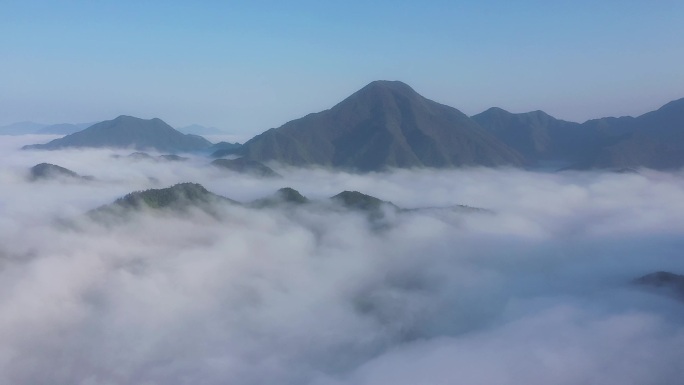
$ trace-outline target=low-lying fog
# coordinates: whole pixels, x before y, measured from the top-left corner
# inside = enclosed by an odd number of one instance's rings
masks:
[[[407,384],[680,384],[684,370],[684,302],[631,284],[633,278],[659,270],[684,273],[684,174],[641,170],[639,174],[589,173],[534,173],[510,169],[473,169],[446,171],[401,171],[368,175],[276,168],[283,177],[262,180],[213,168],[208,158],[194,157],[185,162],[158,162],[111,157],[132,152],[104,150],[44,152],[17,150],[23,144],[44,142],[46,138],[8,137],[0,139],[0,384],[313,384],[320,385]],[[461,204],[492,210],[483,212],[436,210],[414,211],[387,217],[389,226],[374,228],[363,214],[310,207],[295,209],[255,209],[221,204],[214,217],[200,210],[182,213],[144,211],[122,224],[107,227],[89,220],[82,214],[135,190],[166,187],[179,182],[198,182],[214,193],[243,202],[267,196],[288,185],[311,199],[324,199],[345,190],[358,190],[406,208],[437,207]],[[42,162],[53,163],[96,179],[92,181],[63,180],[28,182],[28,168]]]

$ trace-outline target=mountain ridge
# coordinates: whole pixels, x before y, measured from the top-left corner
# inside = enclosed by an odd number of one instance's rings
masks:
[[[71,147],[126,147],[141,151],[151,149],[163,152],[189,152],[202,150],[214,157],[234,156],[257,162],[272,162],[302,167],[327,167],[358,172],[382,171],[393,168],[444,168],[478,166],[491,167],[505,166],[555,170],[574,169],[635,169],[642,167],[665,170],[684,167],[684,98],[670,101],[659,108],[636,117],[626,116],[591,119],[581,123],[558,119],[541,110],[514,114],[496,106],[470,117],[455,108],[425,98],[408,85],[399,81],[378,80],[368,84],[328,109],[309,114],[258,134],[244,144],[226,142],[214,145],[199,136],[184,135],[157,118],[146,120],[123,115],[113,120],[98,123],[83,130],[46,144],[24,146],[28,149],[53,149]],[[24,122],[11,129],[23,127],[45,126],[36,123]],[[117,126],[120,132],[112,134],[111,126]],[[147,127],[137,131],[132,128]]]

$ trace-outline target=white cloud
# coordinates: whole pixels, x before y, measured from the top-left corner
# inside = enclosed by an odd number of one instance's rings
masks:
[[[217,170],[200,156],[187,162],[146,162],[112,158],[113,150],[44,152],[16,151],[20,138],[2,139],[0,166],[0,382],[16,384],[294,384],[467,383],[476,384],[559,383],[653,384],[677,382],[683,373],[679,363],[684,343],[680,302],[631,287],[629,279],[656,270],[683,272],[684,184],[683,175],[645,171],[638,175],[586,173],[539,174],[516,170],[399,171],[365,175],[279,168],[284,178],[264,180]],[[280,210],[221,206],[216,217],[198,210],[183,214],[142,212],[124,225],[106,227],[89,221],[82,214],[131,191],[189,181],[201,183],[211,191],[243,202],[262,197],[288,185],[311,198],[323,199],[345,190],[359,190],[408,208],[464,204],[493,210],[493,214],[427,210],[389,216],[386,227],[372,227],[364,216],[351,212],[331,212],[320,207]],[[30,184],[24,177],[27,168],[39,162],[51,162],[98,179],[93,182],[48,181]]]

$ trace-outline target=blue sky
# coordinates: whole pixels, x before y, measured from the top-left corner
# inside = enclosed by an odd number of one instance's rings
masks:
[[[638,115],[684,95],[684,2],[678,1],[428,1],[375,1],[371,2],[275,1],[0,1],[0,124],[29,120],[46,123],[99,121],[125,114],[146,118],[159,117],[175,126],[197,123],[236,132],[255,134],[311,112],[325,110],[374,79],[402,80],[427,97],[472,115],[494,105],[516,112],[541,109],[559,118],[578,121],[610,115]]]

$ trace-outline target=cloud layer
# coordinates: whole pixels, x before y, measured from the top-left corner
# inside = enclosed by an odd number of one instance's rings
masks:
[[[206,159],[194,158],[187,162],[154,162],[112,158],[113,150],[34,152],[16,150],[28,138],[3,138],[0,147],[5,155],[0,166],[0,382],[16,384],[395,384],[578,384],[658,384],[678,382],[684,372],[680,364],[684,351],[682,302],[631,286],[630,279],[657,270],[684,272],[684,179],[681,174],[644,171],[639,174],[563,173],[548,174],[511,170],[402,171],[364,175],[278,168],[283,180],[261,180],[212,168]],[[426,210],[388,216],[380,228],[359,213],[327,210],[320,207],[255,209],[229,205],[217,206],[214,217],[200,210],[183,213],[143,211],[124,224],[109,226],[87,220],[83,213],[135,190],[172,185],[179,182],[199,182],[213,192],[240,201],[251,201],[289,185],[312,199],[323,199],[345,190],[359,190],[406,208],[442,207],[458,204],[487,208],[492,212]],[[54,163],[97,179],[92,182],[60,180],[30,183],[24,178],[29,167],[41,162]]]

